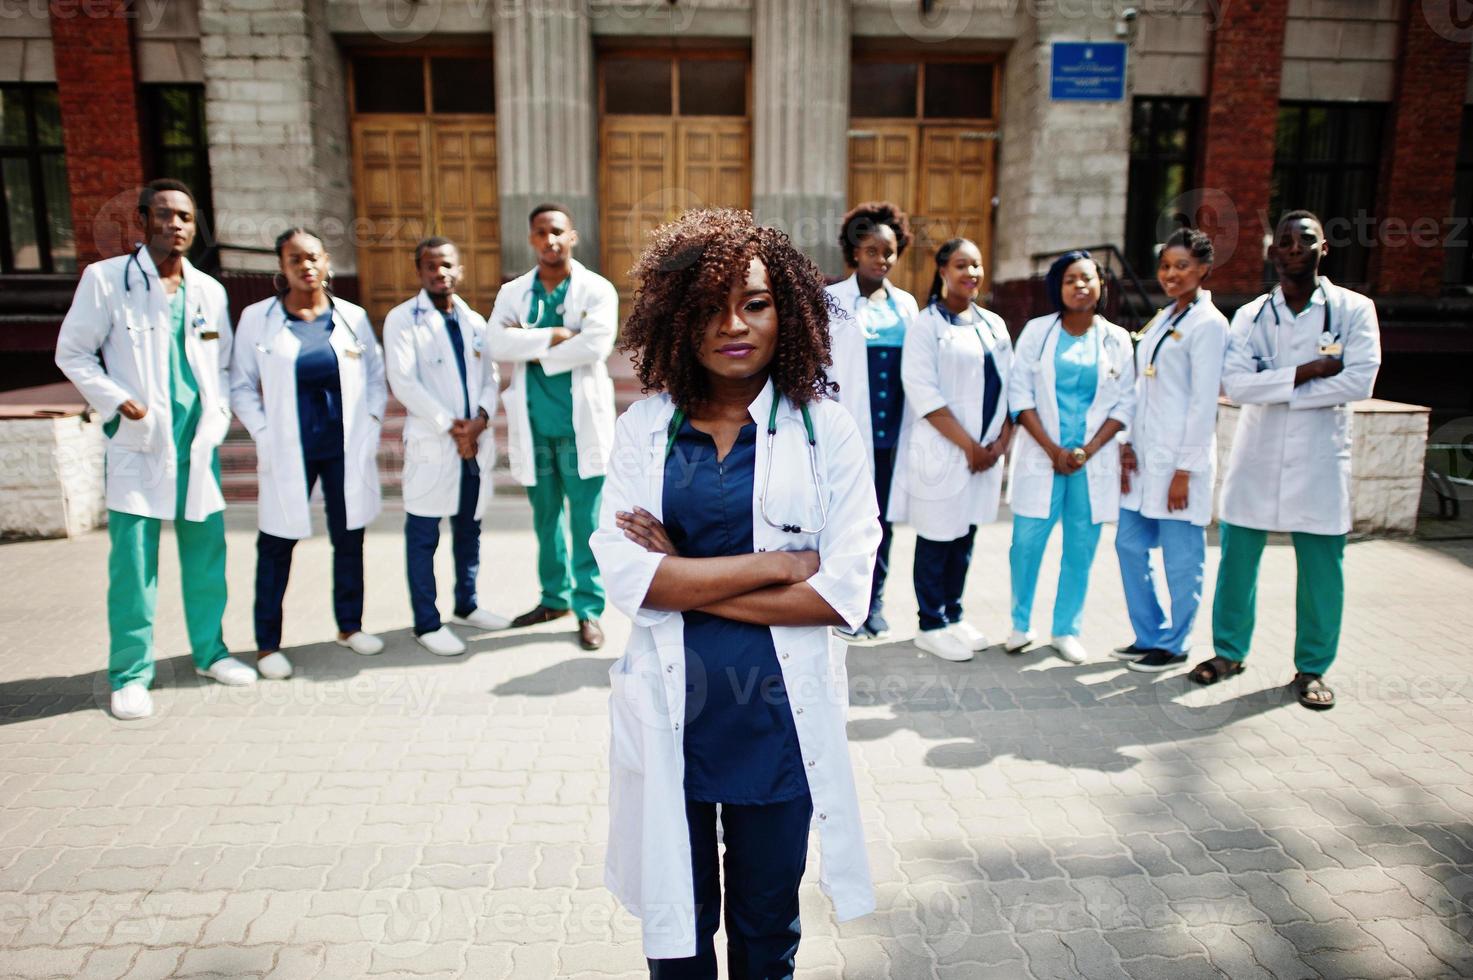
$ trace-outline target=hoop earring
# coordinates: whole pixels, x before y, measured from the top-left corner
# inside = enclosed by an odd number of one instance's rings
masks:
[[[272,285],[274,290],[279,294],[283,294],[289,291],[289,289],[284,276],[280,272],[272,274]],[[280,285],[278,282],[280,279]]]

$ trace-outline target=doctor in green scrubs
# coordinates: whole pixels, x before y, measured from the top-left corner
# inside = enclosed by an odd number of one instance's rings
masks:
[[[195,202],[187,186],[175,180],[154,180],[142,190],[137,211],[146,241],[133,252],[87,266],[59,333],[55,362],[103,419],[106,444],[106,491],[110,541],[108,607],[112,714],[122,720],[152,715],[153,630],[162,521],[173,521],[179,555],[185,619],[196,672],[230,686],[254,683],[255,671],[228,655],[220,626],[226,603],[225,538],[217,449],[229,427],[227,367],[232,343],[225,291],[219,282],[194,268],[185,257],[195,238]]]

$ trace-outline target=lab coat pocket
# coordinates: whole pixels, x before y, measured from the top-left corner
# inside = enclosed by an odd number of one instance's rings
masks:
[[[146,453],[154,451],[157,447],[158,434],[157,423],[157,413],[150,408],[141,419],[133,420],[119,413],[118,417],[118,426],[112,438],[112,443],[120,449],[135,452]]]
[[[644,717],[651,707],[647,702],[646,679],[637,664],[627,653],[612,665],[609,672],[611,691],[609,706],[611,727],[610,736],[610,762],[612,770],[633,773],[643,773],[643,764],[645,729]]]
[[[257,433],[254,440],[256,453],[258,475],[263,476],[271,472],[273,451],[272,446],[272,441],[267,431],[263,429]]]
[[[934,503],[953,500],[965,487],[970,474],[962,451],[927,421],[918,419],[914,421],[913,434],[907,450],[908,484],[909,491],[914,500]]]

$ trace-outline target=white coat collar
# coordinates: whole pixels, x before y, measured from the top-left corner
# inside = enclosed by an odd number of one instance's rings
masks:
[[[134,250],[137,260],[137,264],[143,275],[161,286],[161,278],[150,252],[145,244],[139,243]],[[183,275],[182,280],[188,294],[198,296],[197,289],[203,276],[186,257],[181,258]],[[166,302],[172,297],[165,297]]]
[[[857,272],[834,286],[835,290],[843,295],[849,312],[853,312],[861,293],[857,280]],[[882,284],[885,294],[892,302],[896,301],[897,290],[887,277]]]
[[[429,311],[443,315],[444,311],[440,310],[426,290],[422,288],[415,299],[416,304]],[[458,293],[452,295],[452,306],[457,320],[464,323],[463,316],[471,310],[468,305]]]
[[[1331,293],[1339,288],[1334,285],[1327,276],[1319,276],[1317,287],[1311,293],[1309,302],[1304,309],[1298,315],[1302,315],[1316,306],[1326,306],[1330,300]],[[1283,295],[1282,285],[1276,284],[1267,295],[1267,302],[1280,308],[1291,318],[1297,316],[1288,307]]]
[[[772,405],[773,397],[782,397],[776,393],[775,383],[770,376],[766,383],[748,407],[749,416],[760,426],[764,426]],[[675,406],[668,393],[661,393],[656,400],[656,406],[652,409],[649,419],[649,432],[654,433],[666,433],[675,412]],[[783,404],[779,406],[778,415],[780,419],[788,418],[799,413],[788,400],[784,400]]]

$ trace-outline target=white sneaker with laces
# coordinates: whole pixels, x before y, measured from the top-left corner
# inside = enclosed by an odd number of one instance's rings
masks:
[[[119,720],[137,720],[152,716],[154,710],[152,696],[142,681],[136,681],[112,692],[110,705],[112,715]]]
[[[416,638],[418,643],[432,654],[439,656],[456,656],[464,653],[466,649],[465,644],[452,632],[446,627],[442,625],[441,629],[421,635]]]
[[[949,628],[919,631],[914,642],[918,648],[950,662],[965,662],[973,659],[973,652],[963,640]]]
[[[215,662],[205,669],[196,669],[198,675],[208,677],[226,686],[252,686],[257,680],[257,673],[244,663],[232,657],[227,656]]]
[[[1088,660],[1088,653],[1076,636],[1056,636],[1051,639],[1051,645],[1062,659],[1072,664],[1082,664]]]
[[[338,638],[335,643],[348,648],[359,655],[370,656],[380,654],[384,648],[384,643],[378,636],[359,630],[344,638]]]
[[[982,631],[963,619],[951,625],[950,629],[972,652],[980,652],[986,649],[991,645],[987,637]]]
[[[452,616],[452,622],[486,631],[494,631],[509,628],[511,619],[486,609],[478,607],[466,616]]]
[[[1033,644],[1035,634],[1014,629],[1010,633],[1004,645],[1007,652],[1011,654],[1021,653]]]
[[[289,678],[293,672],[293,666],[287,657],[279,651],[275,651],[257,660],[257,670],[260,676],[267,679],[281,680]]]

